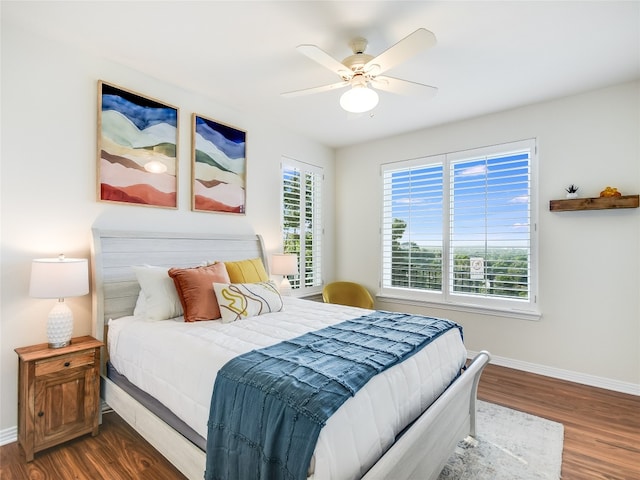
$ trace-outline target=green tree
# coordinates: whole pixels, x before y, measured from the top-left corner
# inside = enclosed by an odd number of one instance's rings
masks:
[[[414,242],[401,243],[400,239],[404,236],[408,222],[394,217],[391,230],[392,248],[392,286],[423,289],[440,290],[442,282],[442,257],[440,249],[430,249],[421,247]]]

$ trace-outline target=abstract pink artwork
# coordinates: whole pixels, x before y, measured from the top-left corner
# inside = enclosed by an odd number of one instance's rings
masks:
[[[98,184],[99,200],[113,202],[169,208],[177,208],[177,157],[178,127],[178,109],[100,81],[98,100]]]

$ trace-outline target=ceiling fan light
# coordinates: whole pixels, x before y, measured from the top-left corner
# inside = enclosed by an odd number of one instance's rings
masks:
[[[377,93],[373,90],[365,86],[355,85],[355,86],[341,95],[340,102],[341,107],[348,112],[353,113],[364,113],[374,108],[378,104],[379,98]]]

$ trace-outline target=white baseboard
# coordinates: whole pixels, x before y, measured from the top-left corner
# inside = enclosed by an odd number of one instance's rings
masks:
[[[640,384],[619,381],[587,374],[522,361],[508,358],[491,355],[491,359],[490,363],[501,366],[568,381],[633,395],[640,396]],[[479,352],[468,351],[468,357],[472,358]]]
[[[580,373],[512,359],[492,355],[490,363],[501,366],[568,381],[619,392],[633,395],[640,396],[640,385],[627,382],[623,382],[587,374]],[[17,427],[11,427],[4,430],[0,430],[0,446],[17,441]],[[473,358],[479,352],[468,351],[468,357]],[[103,410],[107,407],[103,400],[102,408]]]
[[[0,431],[0,446],[17,441],[17,425]]]

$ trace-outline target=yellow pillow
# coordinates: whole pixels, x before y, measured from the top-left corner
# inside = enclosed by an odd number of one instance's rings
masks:
[[[240,261],[230,262],[224,262],[230,279],[230,283],[248,283],[267,282],[269,279],[261,258],[255,258]]]

